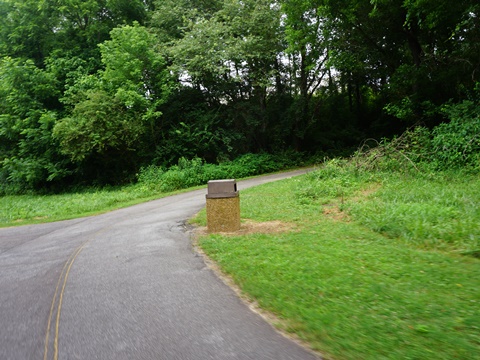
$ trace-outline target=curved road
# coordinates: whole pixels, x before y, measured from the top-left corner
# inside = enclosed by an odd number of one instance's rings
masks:
[[[164,360],[243,359],[317,359],[313,355],[282,336],[238,299],[232,290],[220,281],[193,250],[183,222],[204,206],[206,189],[202,189],[138,205],[97,216],[47,224],[0,229],[0,360],[51,359],[160,359]],[[297,171],[238,182],[239,189],[300,174],[306,171]]]

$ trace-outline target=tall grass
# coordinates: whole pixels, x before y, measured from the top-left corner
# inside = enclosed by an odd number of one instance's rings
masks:
[[[388,171],[379,171],[375,172],[360,170],[348,162],[333,161],[325,164],[322,168],[306,177],[304,182],[295,190],[300,203],[336,206],[352,219],[381,234],[424,249],[453,251],[458,253],[474,255],[480,253],[480,177],[472,174],[441,172],[425,174],[412,172],[408,174]]]
[[[428,179],[421,178],[407,178],[400,176],[391,176],[378,191],[364,199],[356,201],[351,201],[345,206],[348,212],[361,223],[378,232],[386,235],[426,249],[453,251],[466,254],[475,254],[480,252],[480,177],[472,175],[452,176],[448,174],[438,174]]]

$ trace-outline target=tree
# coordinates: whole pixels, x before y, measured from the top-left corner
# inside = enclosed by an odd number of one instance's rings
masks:
[[[45,58],[54,46],[54,39],[55,35],[54,30],[56,22],[56,16],[50,11],[43,11],[39,6],[39,2],[34,0],[0,0],[0,56],[3,57],[21,58],[33,60],[35,64],[41,66]]]
[[[325,0],[317,4],[327,20],[326,24],[331,42],[331,62],[340,73],[354,84],[357,102],[361,101],[360,92],[362,84],[381,94],[390,105],[388,109],[390,113],[409,122],[416,122],[438,113],[437,109],[443,103],[450,99],[460,100],[465,94],[465,89],[473,89],[476,71],[480,64],[479,56],[473,56],[472,49],[478,49],[478,5],[475,1],[469,0],[455,2],[431,0],[397,0],[393,1],[377,0],[369,3],[350,0],[339,1]]]
[[[233,157],[246,152],[276,151],[288,148],[316,151],[358,144],[360,137],[392,135],[408,125],[423,122],[433,126],[448,119],[443,104],[456,105],[471,97],[480,73],[480,6],[476,0],[462,0],[452,3],[446,0],[146,0],[0,0],[0,176],[4,183],[33,188],[75,175],[89,182],[102,176],[107,180],[120,180],[148,161],[168,165],[183,156],[199,156],[212,160]]]
[[[270,0],[255,1],[251,0],[241,2],[234,0],[223,1],[222,6],[213,11],[209,8],[203,12],[198,9],[184,12],[182,29],[173,28],[169,52],[173,67],[177,72],[180,80],[187,86],[191,86],[204,92],[206,100],[213,106],[227,106],[232,109],[225,123],[226,126],[233,125],[238,133],[243,133],[246,139],[258,150],[266,146],[266,131],[269,122],[267,107],[269,89],[274,88],[278,70],[278,55],[282,48],[280,25],[280,8]],[[163,13],[158,13],[152,17],[156,20],[155,24],[162,24],[164,35],[169,18],[161,21]]]
[[[58,153],[55,141],[50,134],[56,119],[55,105],[58,94],[56,91],[55,80],[50,74],[37,68],[31,60],[24,61],[7,57],[0,61],[0,176],[5,187],[18,191],[30,190],[39,186],[45,186],[47,181],[60,179],[69,174],[68,161]]]
[[[102,53],[102,61],[106,68],[101,74],[105,87],[131,111],[137,111],[144,120],[154,120],[162,115],[157,109],[167,99],[173,85],[170,74],[166,66],[166,62],[158,48],[158,43],[155,35],[149,32],[146,28],[136,23],[132,26],[128,25],[112,30],[111,35],[112,39],[99,45]]]
[[[171,85],[170,76],[162,56],[156,50],[156,37],[137,23],[132,26],[126,25],[112,30],[111,39],[100,45],[102,60],[105,68],[96,75],[85,75],[79,78],[69,90],[64,103],[74,105],[72,113],[57,122],[53,130],[54,137],[59,141],[61,151],[81,166],[102,165],[104,171],[109,168],[113,173],[120,169],[131,171],[135,169],[138,158],[134,153],[155,140],[155,124],[161,116],[159,109],[169,95]],[[148,140],[143,136],[150,130]]]
[[[169,45],[174,41],[183,38],[185,34],[189,31],[189,24],[194,23],[202,19],[210,19],[217,11],[221,9],[223,1],[219,0],[153,0],[154,8],[151,14],[151,18],[150,22],[152,30],[157,34],[159,40],[161,44]]]
[[[58,121],[54,128],[53,135],[58,140],[62,152],[67,155],[75,162],[80,162],[97,154],[105,158],[105,164],[113,160],[113,155],[123,155],[136,145],[135,143],[145,130],[141,121],[137,121],[119,99],[113,98],[106,92],[101,90],[91,90],[86,93],[86,99],[76,104],[71,116]]]
[[[282,8],[285,14],[285,37],[288,44],[286,51],[292,72],[291,77],[293,81],[293,92],[297,98],[293,128],[295,146],[298,150],[312,122],[309,114],[312,100],[314,95],[320,87],[329,71],[327,62],[328,58],[328,49],[324,31],[325,18],[316,6],[316,1],[303,1],[287,0],[282,3]]]

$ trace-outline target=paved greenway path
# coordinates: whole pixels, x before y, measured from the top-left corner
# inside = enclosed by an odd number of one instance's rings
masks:
[[[206,266],[201,256],[196,255],[184,226],[184,221],[205,206],[205,189],[149,202],[97,216],[47,224],[0,229],[0,360],[55,359],[129,359],[189,360],[218,359],[273,359],[316,359],[313,355],[277,333],[257,315],[252,312]],[[239,190],[262,183],[301,174],[301,171],[238,182]]]

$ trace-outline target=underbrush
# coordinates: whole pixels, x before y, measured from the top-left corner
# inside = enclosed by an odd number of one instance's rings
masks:
[[[289,152],[281,154],[275,155],[265,153],[263,154],[249,154],[243,155],[232,161],[224,162],[217,165],[207,163],[199,158],[187,159],[182,157],[177,164],[167,169],[154,165],[142,168],[137,177],[139,184],[154,191],[167,192],[205,184],[210,180],[216,179],[241,178],[274,172],[291,168],[308,165],[314,159],[306,160],[303,154],[295,152]]]
[[[441,124],[432,129],[421,126],[415,126],[391,140],[384,139],[380,141],[370,139],[366,140],[353,157],[352,161],[357,168],[371,171],[382,170],[393,171],[407,174],[413,170],[418,173],[431,173],[451,171],[473,174],[480,174],[480,102],[465,101],[459,104],[443,106],[443,112],[450,121]]]

